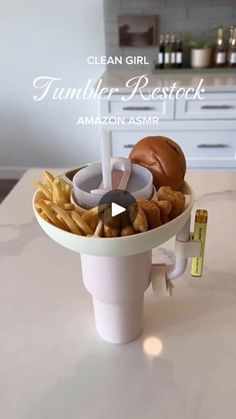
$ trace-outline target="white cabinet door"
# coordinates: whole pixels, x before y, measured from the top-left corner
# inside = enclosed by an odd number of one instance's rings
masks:
[[[132,116],[158,116],[162,120],[169,120],[173,119],[174,115],[174,100],[151,100],[145,101],[141,99],[139,95],[135,95],[131,100],[125,102],[121,100],[122,95],[114,95],[109,102],[108,109],[108,114],[111,114],[115,116],[120,116],[124,117],[128,119]]]
[[[176,141],[182,148],[186,158],[188,167],[191,168],[236,168],[236,137],[235,132],[230,130],[226,131],[207,131],[203,130],[195,131],[159,131],[157,134],[169,137]],[[113,155],[128,157],[135,143],[146,136],[150,135],[150,132],[138,131],[114,131],[112,134],[112,145]]]
[[[187,100],[184,99],[176,100],[176,119],[178,120],[182,119],[186,120],[209,120],[216,119],[214,120],[225,119],[236,119],[236,93],[206,93],[204,100],[196,100],[191,99]]]
[[[112,152],[113,156],[119,156],[128,157],[134,145],[140,140],[145,137],[152,135],[149,131],[137,131],[131,130],[133,131],[112,131],[111,137],[112,139]]]
[[[232,131],[204,131],[190,132],[186,131],[178,134],[177,141],[183,150],[189,167],[194,168],[221,168],[225,167],[232,168],[236,168],[236,134]]]

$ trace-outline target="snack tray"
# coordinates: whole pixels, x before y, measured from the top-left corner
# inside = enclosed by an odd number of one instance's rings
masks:
[[[109,238],[95,237],[91,236],[89,237],[77,235],[63,230],[51,224],[43,219],[36,210],[35,205],[39,191],[36,191],[33,197],[33,207],[36,218],[41,227],[47,235],[59,244],[78,253],[97,256],[127,256],[146,252],[164,243],[179,232],[189,219],[191,214],[194,198],[193,191],[189,184],[185,181],[181,191],[190,197],[184,210],[178,217],[161,226],[143,233],[123,237]]]

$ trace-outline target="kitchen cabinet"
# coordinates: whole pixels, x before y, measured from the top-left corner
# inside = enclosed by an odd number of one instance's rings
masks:
[[[160,120],[159,125],[115,125],[111,126],[111,134],[113,155],[120,156],[128,156],[135,143],[145,136],[155,135],[163,135],[169,137],[178,143],[182,148],[186,157],[188,168],[221,169],[225,168],[229,169],[236,168],[236,92],[228,92],[214,90],[216,91],[207,91],[204,100],[182,99],[153,100],[143,101],[137,94],[128,102],[121,101],[121,97],[125,94],[116,94],[108,101],[104,101],[101,106],[101,114],[104,116],[120,116],[127,120],[132,116],[158,116]]]
[[[236,93],[215,93],[209,92],[205,94],[205,100],[193,100],[191,97],[189,100],[181,99],[176,102],[176,119],[193,120],[197,119],[202,120],[216,120],[223,119],[221,120],[236,119]]]
[[[135,95],[132,99],[126,102],[121,100],[121,95],[114,95],[108,104],[108,114],[125,117],[126,120],[132,116],[158,116],[163,120],[172,120],[174,117],[174,100],[157,101],[151,100],[142,100],[139,95]]]

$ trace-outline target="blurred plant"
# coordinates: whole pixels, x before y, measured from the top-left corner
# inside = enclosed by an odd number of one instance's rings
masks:
[[[204,32],[201,36],[195,37],[190,36],[192,35],[188,35],[185,37],[185,41],[188,46],[193,49],[207,49],[214,45],[216,37],[216,33],[217,27],[216,27]]]

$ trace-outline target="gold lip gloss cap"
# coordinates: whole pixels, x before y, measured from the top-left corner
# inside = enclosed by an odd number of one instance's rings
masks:
[[[207,223],[208,215],[208,214],[207,210],[203,209],[199,209],[196,211],[195,218],[195,224],[196,222],[199,223]]]

